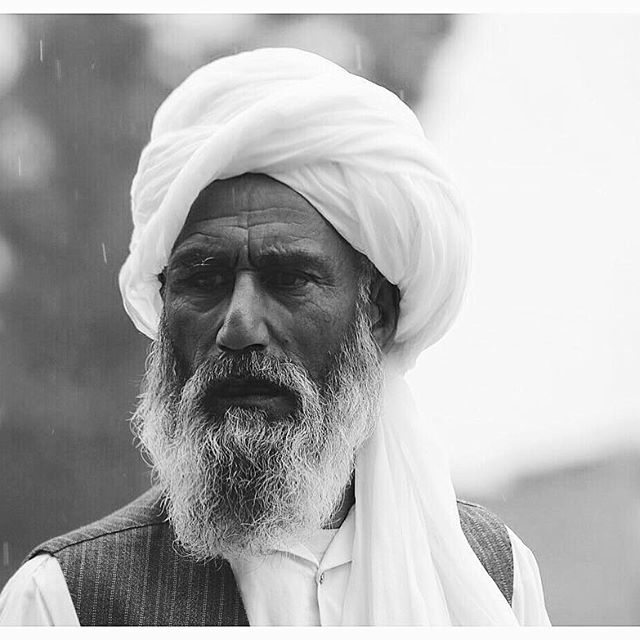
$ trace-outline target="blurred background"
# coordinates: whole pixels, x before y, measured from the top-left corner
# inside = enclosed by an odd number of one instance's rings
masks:
[[[274,15],[22,16],[0,15],[0,588],[35,544],[108,513],[147,489],[150,475],[135,448],[128,424],[144,365],[147,340],[135,330],[122,309],[116,281],[130,235],[129,186],[156,107],[189,72],[213,58],[261,46],[293,46],[314,51],[389,88],[415,109],[426,131],[446,159],[467,201],[475,237],[474,269],[466,305],[452,332],[423,355],[409,377],[426,418],[448,445],[457,493],[494,509],[517,532],[538,558],[552,623],[568,625],[640,625],[640,229],[640,17],[618,15]]]

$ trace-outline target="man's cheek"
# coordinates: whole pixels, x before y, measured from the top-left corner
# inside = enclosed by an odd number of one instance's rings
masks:
[[[322,313],[318,313],[311,316],[299,318],[295,329],[296,342],[301,348],[300,356],[303,363],[313,377],[315,382],[321,382],[324,378],[332,360],[332,355],[340,349],[351,323],[353,313],[351,309],[334,315],[324,309]]]
[[[197,325],[181,305],[172,305],[165,308],[165,325],[167,336],[177,362],[182,370],[190,376],[197,366],[196,360],[199,348],[198,331]]]

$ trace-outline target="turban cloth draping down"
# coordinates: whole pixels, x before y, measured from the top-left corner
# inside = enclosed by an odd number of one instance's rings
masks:
[[[199,192],[213,181],[252,172],[268,174],[303,195],[355,249],[366,255],[389,281],[398,286],[401,295],[398,328],[392,347],[384,356],[385,384],[382,415],[373,435],[356,455],[356,527],[351,570],[343,614],[343,624],[515,625],[512,610],[469,546],[460,525],[446,456],[417,410],[403,376],[421,352],[447,331],[461,304],[468,268],[469,236],[465,213],[435,152],[412,111],[392,93],[314,54],[294,49],[260,49],[217,60],[197,70],[169,95],[154,117],[150,141],[142,153],[131,191],[134,229],[128,257],[120,272],[120,286],[126,310],[139,330],[155,339],[162,307],[158,275],[167,264],[171,249]]]

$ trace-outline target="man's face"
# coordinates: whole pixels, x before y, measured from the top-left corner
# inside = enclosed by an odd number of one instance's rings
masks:
[[[283,185],[263,176],[245,176],[213,184],[196,200],[166,268],[163,293],[165,303],[157,340],[153,344],[141,398],[132,424],[154,465],[158,482],[168,497],[168,513],[181,545],[198,559],[264,552],[322,527],[336,509],[352,476],[356,452],[373,431],[377,420],[382,380],[379,347],[371,328],[370,279],[357,255],[305,200]]]
[[[249,174],[235,178],[215,182],[202,192],[191,209],[184,228],[176,242],[166,271],[163,291],[166,327],[184,373],[189,376],[205,359],[222,354],[238,354],[251,350],[278,357],[286,357],[303,366],[316,383],[323,384],[331,354],[336,353],[354,316],[359,272],[358,255],[304,198],[288,187],[266,176]],[[272,389],[238,380],[216,393],[217,408],[222,412],[231,406],[256,406],[274,413],[284,413],[292,409],[291,398]]]

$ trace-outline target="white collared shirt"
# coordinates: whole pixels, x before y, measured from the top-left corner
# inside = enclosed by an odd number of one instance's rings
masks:
[[[355,505],[350,511],[338,530],[321,530],[309,541],[278,550],[264,557],[230,561],[250,625],[262,625],[331,626],[340,624],[351,563],[351,556],[355,527]],[[79,622],[59,562],[48,554],[40,554],[24,564],[9,581],[0,595],[0,626],[18,625],[77,626]],[[514,586],[512,607],[520,625],[549,625],[538,567],[532,553],[512,531],[508,530],[512,545],[514,564]]]
[[[355,510],[353,506],[339,529],[320,530],[306,544],[298,543],[288,548],[282,548],[265,557],[230,562],[251,625],[262,625],[327,626],[340,624],[343,603],[350,571],[355,522]]]

